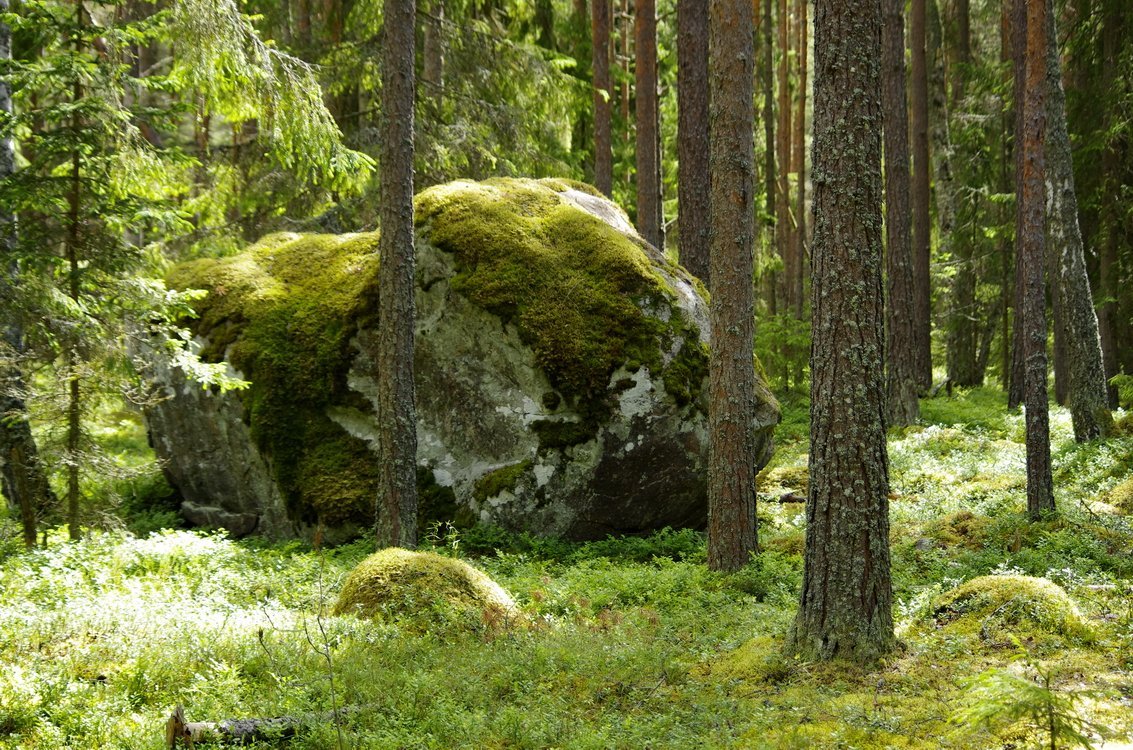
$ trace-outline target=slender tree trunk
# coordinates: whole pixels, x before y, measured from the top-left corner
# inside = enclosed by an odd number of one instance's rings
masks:
[[[1076,440],[1083,441],[1108,434],[1112,422],[1108,409],[1105,374],[1097,319],[1087,272],[1083,242],[1078,222],[1078,208],[1070,140],[1068,132],[1056,26],[1052,0],[1046,0],[1047,29],[1046,52],[1047,104],[1046,157],[1049,210],[1048,229],[1048,256],[1052,262],[1052,286],[1056,312],[1056,336],[1065,342],[1067,399],[1070,407]]]
[[[915,290],[909,218],[909,199],[910,179],[905,65],[904,0],[883,0],[883,31],[882,64],[885,171],[885,191],[887,250],[886,262],[888,287],[887,330],[888,367],[886,385],[889,423],[902,426],[914,423],[919,416],[918,391],[915,364]]]
[[[654,0],[637,0],[635,11],[635,88],[637,227],[643,238],[659,249],[664,249],[660,152],[657,63],[657,20]]]
[[[612,195],[612,151],[611,128],[612,113],[611,108],[612,91],[610,61],[610,32],[611,15],[610,0],[593,0],[591,20],[592,40],[592,64],[595,142],[595,186],[606,196]]]
[[[917,386],[923,393],[932,386],[931,330],[930,239],[930,179],[926,18],[926,0],[912,0],[910,22],[911,67],[910,73],[912,149],[912,238],[916,312],[914,323]]]
[[[1102,175],[1101,238],[1099,252],[1099,280],[1101,303],[1098,311],[1100,335],[1107,382],[1109,407],[1117,406],[1117,388],[1108,385],[1108,380],[1118,373],[1118,348],[1116,328],[1120,325],[1116,301],[1119,295],[1118,262],[1118,241],[1120,221],[1119,188],[1121,184],[1119,151],[1115,136],[1111,135],[1102,152]],[[1101,91],[1108,94],[1114,90],[1117,70],[1116,62],[1123,34],[1119,5],[1115,2],[1103,3],[1102,32],[1102,59],[1107,62],[1102,67]],[[1116,115],[1110,106],[1106,111],[1106,131],[1114,132]]]
[[[1013,400],[1011,393],[1013,350],[1013,308],[1015,283],[1014,262],[1014,249],[1012,243],[1002,236],[998,244],[1001,263],[1001,283],[998,321],[1001,328],[999,333],[1002,344],[1000,371],[1000,384],[1008,394],[1009,408],[1017,406],[1022,397]],[[1004,106],[1001,118],[1001,127],[1003,148],[1001,154],[999,187],[1002,194],[1014,190],[1012,162],[1014,154],[1014,97],[1011,110]],[[1003,67],[1012,71],[1011,76],[1014,81],[1013,0],[1001,0],[1000,36],[1001,40],[1000,62]],[[1006,206],[999,208],[1004,213],[1000,218],[1000,224],[1006,224],[1008,219]]]
[[[795,266],[792,276],[795,319],[802,320],[804,316],[804,260],[806,256],[806,156],[805,152],[808,61],[808,9],[806,0],[796,0],[796,23],[798,27],[798,74],[797,111],[795,115],[794,158],[797,173],[794,245],[793,257]]]
[[[881,0],[865,0],[852,4],[837,0],[815,0],[815,71],[813,165],[815,175],[815,227],[812,256],[811,441],[804,576],[799,610],[788,637],[788,650],[805,658],[874,661],[894,648],[889,552],[888,481],[884,384],[882,374],[884,345],[882,274],[881,169]]]
[[[1055,510],[1051,471],[1047,379],[1045,289],[1043,281],[1045,230],[1045,168],[1044,147],[1046,127],[1046,61],[1047,49],[1046,26],[1046,0],[1026,0],[1026,30],[1016,38],[1025,41],[1025,94],[1021,103],[1023,128],[1016,138],[1022,152],[1017,233],[1023,274],[1023,345],[1025,357],[1024,391],[1026,416],[1027,478],[1027,504],[1029,517],[1036,520]]]
[[[1012,40],[1012,54],[1014,74],[1013,96],[1014,126],[1013,152],[1016,172],[1015,188],[1017,217],[1022,200],[1024,147],[1023,143],[1026,58],[1027,0],[1011,0]],[[1025,398],[1025,336],[1023,312],[1025,281],[1021,243],[1022,239],[1017,230],[1015,242],[1015,264],[1013,301],[1014,313],[1012,321],[1011,361],[1008,395],[1008,406],[1013,409],[1023,403]]]
[[[382,77],[383,136],[381,142],[381,217],[379,289],[378,400],[380,465],[377,522],[378,546],[417,546],[416,425],[414,382],[414,232],[413,209],[415,8],[413,0],[384,0],[384,27]]]
[[[309,48],[312,40],[311,33],[311,0],[297,0],[296,19],[297,30],[300,43],[305,50]]]
[[[778,180],[775,147],[776,149],[774,106],[774,47],[772,7],[774,0],[764,0],[762,8],[762,35],[760,77],[763,90],[763,103],[762,114],[764,129],[764,192],[766,223],[760,234],[770,240],[765,243],[765,250],[775,246],[771,240],[777,230],[778,222],[776,191]],[[764,279],[766,301],[770,315],[777,315],[777,284],[776,273],[771,271]]]
[[[25,544],[29,549],[36,545],[38,515],[54,498],[42,467],[30,428],[26,403],[23,396],[23,379],[18,358],[23,352],[23,334],[12,310],[8,310],[3,335],[11,360],[0,364],[0,472],[3,492],[12,507],[19,510]],[[14,257],[18,239],[16,217],[7,207],[0,207],[0,253],[4,253],[0,268],[0,296],[8,300],[19,286],[19,266]],[[15,141],[11,136],[4,136],[0,141],[0,183],[10,178],[16,171]],[[9,27],[0,20],[0,65],[11,60],[11,36]],[[11,116],[13,110],[9,83],[7,77],[0,77],[0,113]],[[0,15],[9,11],[9,0],[0,0]]]
[[[432,0],[424,23],[422,56],[423,58],[422,81],[430,90],[426,95],[430,101],[436,100],[443,94],[444,84],[445,51],[444,32],[445,11],[444,0]]]
[[[709,206],[710,184],[708,136],[708,0],[678,0],[677,44],[678,48],[678,180],[680,256],[681,263],[710,288],[709,255]]]
[[[756,548],[755,503],[756,458],[751,427],[755,416],[754,326],[753,263],[754,235],[754,171],[753,10],[751,0],[710,0],[710,160],[711,182],[710,260],[713,289],[711,304],[712,351],[710,365],[708,500],[708,565],[713,570],[736,570],[745,565]]]
[[[789,0],[779,0],[778,35],[779,56],[778,75],[778,115],[777,138],[778,185],[776,191],[776,249],[784,265],[783,282],[781,286],[781,298],[785,315],[795,308],[793,272],[795,268],[794,249],[791,244],[791,223],[789,174],[791,169],[792,121],[790,87],[790,9]]]
[[[80,509],[80,476],[81,416],[80,363],[75,343],[68,343],[65,363],[69,387],[67,407],[68,424],[67,433],[67,489],[66,498],[69,536],[72,541],[81,538]],[[68,233],[65,246],[69,283],[68,290],[71,301],[78,303],[80,296],[80,264],[79,260],[81,181],[81,156],[76,148],[71,155],[68,201]],[[74,50],[78,57],[82,49],[81,35],[84,22],[82,0],[76,0]],[[72,103],[78,105],[83,95],[81,80],[76,78],[72,90]],[[73,115],[71,125],[75,133],[80,132],[82,125],[77,115]]]
[[[970,0],[956,0],[955,6],[957,35],[956,44],[956,61],[959,65],[959,69],[953,68],[953,80],[952,101],[954,107],[959,106],[966,93],[967,78],[971,73],[970,69],[972,62],[971,35],[971,23]]]

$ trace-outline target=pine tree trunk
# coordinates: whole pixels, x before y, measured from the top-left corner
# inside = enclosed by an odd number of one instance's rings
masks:
[[[1045,316],[1045,289],[1043,281],[1045,230],[1045,165],[1044,148],[1046,125],[1046,0],[1026,0],[1026,29],[1015,38],[1025,41],[1025,94],[1021,103],[1022,127],[1016,141],[1022,151],[1017,232],[1023,279],[1023,349],[1025,357],[1024,385],[1027,460],[1027,504],[1029,516],[1036,521],[1055,510],[1052,484],[1047,383],[1047,330]]]
[[[657,65],[657,20],[654,0],[637,0],[634,19],[635,43],[635,91],[637,226],[639,233],[656,248],[664,249],[662,208]]]
[[[915,364],[913,320],[915,302],[909,217],[909,196],[910,180],[908,134],[908,111],[906,93],[904,22],[903,18],[904,0],[883,0],[883,29],[882,66],[885,169],[885,191],[887,252],[886,259],[888,289],[887,322],[887,341],[888,363],[886,386],[889,422],[895,425],[910,425],[918,419],[919,409]]]
[[[775,101],[774,90],[775,73],[774,62],[774,33],[772,10],[773,0],[764,0],[762,8],[762,35],[760,77],[763,94],[762,116],[764,128],[764,174],[765,226],[761,228],[760,236],[765,237],[764,252],[770,255],[778,222],[776,191],[778,180],[775,147],[776,149],[774,106]],[[772,271],[763,278],[764,293],[769,313],[774,316],[778,311],[776,273]]]
[[[894,647],[889,555],[888,476],[884,385],[882,375],[884,345],[882,276],[881,169],[881,0],[851,4],[838,0],[816,0],[813,168],[816,173],[812,280],[811,439],[804,577],[799,610],[788,637],[789,649],[807,659],[843,659],[871,663]]]
[[[754,172],[753,9],[750,0],[710,0],[710,163],[711,181],[710,260],[713,291],[711,302],[712,352],[710,362],[708,500],[708,566],[714,570],[735,571],[747,563],[756,547],[755,506],[756,459],[752,428],[755,410],[753,257],[754,241]]]
[[[795,307],[793,273],[795,268],[794,249],[791,245],[791,213],[789,204],[790,190],[789,176],[791,165],[792,125],[792,115],[790,91],[790,45],[789,24],[790,8],[788,0],[779,0],[778,35],[779,54],[778,75],[778,115],[777,140],[778,184],[776,190],[776,249],[784,265],[780,294],[784,314],[789,314]]]
[[[81,395],[79,377],[79,360],[74,342],[68,344],[65,364],[68,378],[67,425],[67,487],[66,500],[69,536],[72,541],[81,538],[80,512],[80,463],[79,454],[81,442]],[[81,157],[77,149],[71,153],[68,199],[68,232],[64,248],[68,265],[69,293],[70,299],[77,304],[80,299],[80,264],[79,259],[81,180]],[[76,56],[82,51],[81,33],[84,23],[84,9],[81,0],[76,0],[75,6],[76,28],[73,39]],[[72,90],[72,103],[76,105],[82,100],[83,95],[81,79],[76,78]],[[72,116],[71,127],[79,133],[82,126],[77,114]]]
[[[380,205],[381,215],[379,290],[379,325],[377,374],[380,468],[376,535],[379,547],[392,546],[415,547],[417,538],[416,427],[414,384],[414,233],[413,210],[415,8],[413,0],[384,0],[384,30],[382,68],[382,105],[384,116],[381,149]]]
[[[612,92],[610,61],[610,47],[611,15],[610,0],[593,0],[591,20],[592,40],[592,63],[595,141],[595,187],[608,197],[612,194]]]
[[[1024,147],[1022,137],[1024,130],[1024,102],[1025,96],[1027,0],[1011,0],[1012,52],[1014,74],[1013,91],[1014,128],[1013,151],[1016,175],[1015,187],[1017,218],[1022,199]],[[1025,398],[1025,366],[1024,295],[1025,283],[1021,237],[1017,232],[1015,241],[1013,307],[1008,405],[1012,409],[1022,404]]]
[[[710,187],[708,133],[708,0],[678,0],[677,44],[678,48],[678,177],[680,262],[710,289],[709,254],[709,201]]]
[[[1116,136],[1110,136],[1110,141],[1105,144],[1102,154],[1102,205],[1100,209],[1102,226],[1099,253],[1099,280],[1101,303],[1098,311],[1100,335],[1107,382],[1108,403],[1112,408],[1118,404],[1116,388],[1108,385],[1108,379],[1119,373],[1117,328],[1120,324],[1116,301],[1119,294],[1118,261],[1118,243],[1121,209],[1119,202],[1121,179],[1121,167]],[[1101,90],[1108,93],[1114,90],[1117,68],[1116,62],[1124,32],[1118,2],[1103,3],[1102,34],[1102,59],[1108,62],[1102,68]],[[1112,133],[1116,125],[1112,108],[1107,108],[1106,130]]]
[[[920,391],[925,392],[932,386],[931,331],[930,231],[930,176],[926,21],[926,0],[912,0],[910,22],[911,67],[910,71],[912,160],[912,238],[915,293],[914,343],[917,385]]]
[[[1105,375],[1097,319],[1088,277],[1083,243],[1078,221],[1078,207],[1070,140],[1068,132],[1059,53],[1052,0],[1047,0],[1047,132],[1046,155],[1049,210],[1048,227],[1049,257],[1052,262],[1051,284],[1056,307],[1056,337],[1065,342],[1067,400],[1071,411],[1076,441],[1084,441],[1108,434],[1112,422],[1108,409]]]
[[[445,48],[444,33],[445,9],[443,0],[432,0],[424,22],[422,55],[423,59],[422,81],[429,90],[425,96],[430,102],[442,97],[444,87]]]

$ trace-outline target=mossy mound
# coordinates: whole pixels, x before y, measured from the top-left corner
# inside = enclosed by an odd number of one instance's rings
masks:
[[[1110,490],[1107,495],[1107,502],[1125,513],[1133,513],[1133,476],[1130,476]]]
[[[765,468],[758,476],[757,483],[759,490],[766,492],[790,492],[805,498],[808,491],[809,473],[808,466],[777,466]]]
[[[1053,635],[1080,641],[1092,640],[1092,629],[1065,590],[1048,579],[1017,575],[989,575],[973,579],[940,596],[933,604],[932,616],[937,626],[959,633],[979,634],[981,639],[997,644],[1011,645],[1010,634],[1020,639],[1032,638],[1038,640]]]
[[[351,614],[363,618],[405,623],[422,629],[444,626],[477,628],[496,623],[515,615],[516,607],[511,597],[488,576],[462,561],[430,553],[416,552],[390,547],[367,557],[348,575],[333,611],[335,615]]]
[[[990,518],[964,510],[946,515],[929,523],[925,529],[925,535],[945,547],[960,547],[971,550],[978,550],[984,547],[988,538],[991,522]]]

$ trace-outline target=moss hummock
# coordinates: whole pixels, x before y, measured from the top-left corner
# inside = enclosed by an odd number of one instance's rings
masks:
[[[932,614],[937,625],[959,632],[979,633],[981,638],[1009,645],[1010,641],[1003,636],[1008,633],[1020,638],[1041,639],[1045,636],[1057,635],[1085,642],[1092,638],[1093,631],[1065,590],[1048,579],[1019,575],[990,575],[975,578],[942,595],[933,603]]]
[[[335,615],[352,614],[362,618],[401,622],[425,629],[438,625],[455,625],[475,628],[515,614],[516,605],[508,593],[486,575],[463,561],[430,553],[415,552],[397,548],[388,548],[365,558],[347,577],[333,611]]]

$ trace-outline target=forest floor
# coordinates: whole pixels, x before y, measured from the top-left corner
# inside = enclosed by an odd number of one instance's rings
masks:
[[[977,389],[922,402],[922,424],[890,433],[893,567],[899,649],[878,667],[802,663],[781,655],[800,585],[805,514],[801,504],[777,502],[787,492],[805,495],[807,403],[788,399],[775,458],[764,474],[759,515],[762,553],[750,566],[731,576],[706,571],[704,537],[692,531],[666,531],[644,538],[573,544],[479,529],[456,533],[436,528],[428,541],[434,551],[463,558],[491,575],[517,599],[524,616],[464,630],[412,621],[376,623],[328,615],[347,572],[373,549],[367,541],[320,552],[299,544],[271,545],[185,531],[99,531],[72,545],[54,531],[46,549],[24,553],[11,521],[0,526],[0,748],[162,748],[166,716],[181,703],[190,721],[277,716],[309,717],[289,748],[917,748],[1133,747],[1133,724],[1133,435],[1076,446],[1065,410],[1051,412],[1058,518],[1039,524],[1025,521],[1023,418],[1005,413],[1000,391]],[[961,583],[985,575],[999,575],[1007,593],[983,609],[942,606],[941,597]],[[1060,588],[1033,586],[1019,575],[1045,578]],[[355,707],[332,721],[332,708]]]

